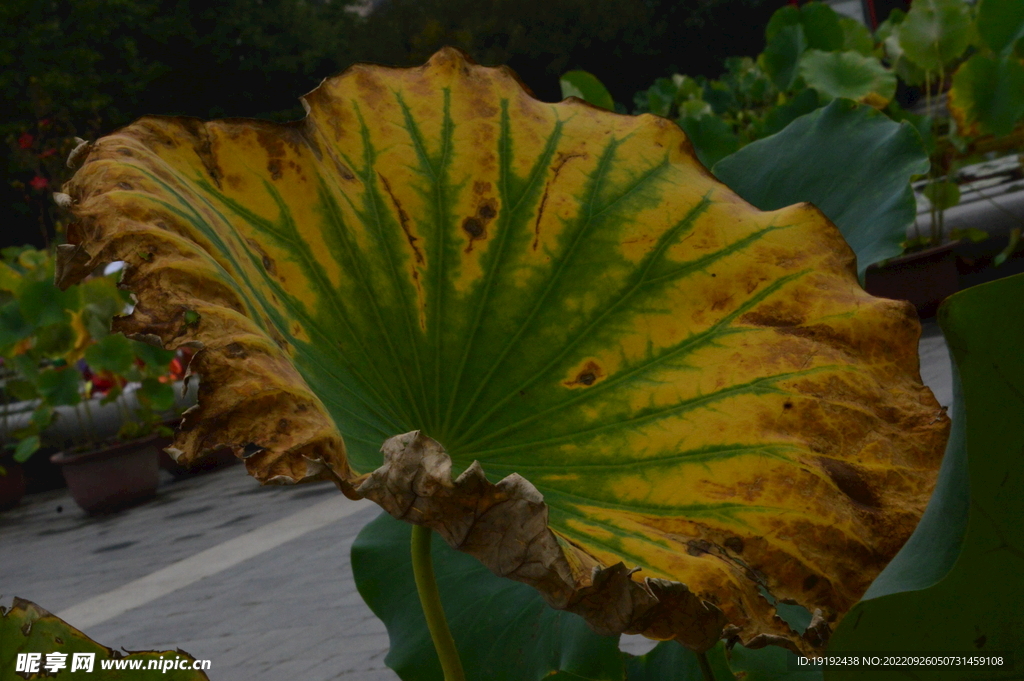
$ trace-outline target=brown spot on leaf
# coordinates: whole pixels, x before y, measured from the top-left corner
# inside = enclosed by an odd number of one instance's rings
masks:
[[[471,252],[475,241],[486,239],[488,235],[486,229],[487,225],[497,214],[497,203],[495,198],[488,198],[482,200],[478,207],[475,215],[464,219],[461,226],[469,237],[469,242],[465,250],[466,253]]]
[[[278,433],[284,433],[288,432],[290,425],[289,419],[282,418],[278,420],[276,429]]]
[[[274,261],[257,241],[248,237],[246,241],[251,248],[257,253],[264,268],[267,272],[273,276],[277,276],[276,265]]]
[[[267,170],[271,175],[271,179],[276,181],[280,179],[282,175],[281,168],[281,164],[280,160],[276,158],[271,158],[267,164]]]
[[[743,552],[744,546],[743,540],[739,537],[729,537],[723,542],[725,547],[731,551],[738,554]]]
[[[221,171],[213,156],[211,142],[208,129],[204,123],[196,119],[182,118],[176,119],[181,125],[193,138],[193,149],[217,188],[221,190]]]
[[[572,381],[563,382],[567,387],[580,386],[590,386],[605,376],[604,372],[600,366],[594,361],[588,361],[575,377]]]
[[[389,182],[384,176],[378,173],[383,185],[393,204],[398,215],[400,224],[407,241],[412,249],[417,263],[424,264],[424,256],[415,242],[419,239],[413,235],[410,228],[408,215],[392,190]]]
[[[491,191],[492,186],[490,182],[480,181],[475,181],[473,190],[476,195],[481,196],[485,195]]]
[[[803,581],[803,589],[806,591],[813,589],[817,584],[819,580],[819,576],[811,574],[807,576]]]
[[[877,495],[865,479],[862,471],[851,463],[825,457],[818,457],[818,463],[829,476],[843,494],[859,505],[871,508],[880,508],[880,503]]]
[[[120,189],[127,190],[131,190],[134,188],[133,187],[130,183],[122,181],[117,183],[117,185]]]
[[[225,354],[232,358],[241,359],[247,357],[247,353],[242,345],[236,342],[234,342],[225,346]]]
[[[740,318],[740,322],[747,325],[767,327],[790,327],[800,325],[804,320],[804,315],[798,310],[794,308],[786,308],[779,306],[766,306],[746,314]]]
[[[547,182],[539,205],[534,227],[535,237],[532,246],[532,250],[536,251],[539,245],[540,224],[547,201],[551,185],[555,182],[564,165],[570,160],[577,158],[584,158],[588,155],[584,153],[569,153],[559,152],[555,162],[552,166],[552,176]]]
[[[700,556],[710,552],[712,545],[710,542],[704,539],[698,539],[694,540],[687,541],[687,553],[692,556]]]

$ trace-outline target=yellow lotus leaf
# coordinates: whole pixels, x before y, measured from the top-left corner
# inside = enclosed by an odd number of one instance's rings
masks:
[[[350,496],[369,496],[398,517],[429,526],[498,573],[536,586],[551,605],[582,614],[601,633],[638,632],[705,650],[724,634],[754,645],[770,641],[811,650],[910,535],[930,495],[948,427],[946,416],[918,376],[916,317],[906,303],[872,298],[856,283],[853,254],[833,225],[809,203],[763,213],[743,201],[701,167],[682,131],[663,118],[617,115],[573,99],[553,105],[532,99],[508,69],[479,67],[447,48],[417,69],[357,65],[303,97],[309,116],[295,123],[148,117],[97,142],[68,186],[76,219],[60,255],[60,281],[68,284],[104,261],[126,260],[125,282],[139,302],[117,328],[168,347],[197,346],[192,368],[202,376],[198,407],[185,418],[174,447],[187,459],[222,445],[235,447],[251,474],[266,483],[331,478]],[[800,638],[778,619],[764,592],[820,612],[810,637]]]

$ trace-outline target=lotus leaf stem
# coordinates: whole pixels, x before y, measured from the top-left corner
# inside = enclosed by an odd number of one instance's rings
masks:
[[[696,654],[702,675],[704,681],[715,681],[715,677],[705,652],[698,652]]]
[[[412,564],[417,590],[434,646],[441,664],[445,681],[466,681],[460,658],[444,613],[432,563],[431,552],[432,531],[428,527],[413,525],[411,541]]]

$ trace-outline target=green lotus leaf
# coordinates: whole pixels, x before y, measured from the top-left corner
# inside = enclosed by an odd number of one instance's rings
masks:
[[[854,51],[836,52],[827,52],[811,49],[804,53],[800,59],[799,72],[807,85],[832,98],[847,98],[879,108],[884,108],[896,93],[896,75],[884,66],[874,56],[866,56]]]
[[[899,42],[905,56],[920,68],[934,75],[942,71],[952,62],[961,56],[969,44],[972,24],[969,5],[961,0],[916,0],[899,27]]]
[[[980,36],[984,42],[992,51],[1001,56],[1007,56],[1013,53],[1015,47],[1024,37],[1024,4],[1016,0],[982,0],[978,3],[976,25]]]
[[[681,117],[679,123],[692,144],[699,159],[706,167],[711,168],[721,159],[737,151],[739,147],[739,138],[725,121],[717,116],[709,115],[705,115],[698,117]]]
[[[126,679],[139,679],[143,681],[209,681],[204,671],[191,669],[195,659],[180,650],[133,652],[122,653],[94,642],[74,627],[30,601],[15,597],[12,607],[0,610],[0,667],[4,671],[3,679],[38,678],[85,678],[95,681],[122,681]],[[18,654],[40,654],[38,669],[34,672],[17,671]],[[92,656],[91,667],[73,667],[76,655]],[[62,666],[49,671],[45,668],[50,655],[54,655],[52,661]]]
[[[752,204],[764,210],[775,210],[799,201],[810,201],[820,208],[838,227],[857,254],[857,268],[861,277],[870,264],[899,254],[909,226],[916,215],[916,203],[909,182],[912,177],[928,171],[929,161],[918,135],[909,122],[896,123],[880,112],[866,106],[859,106],[848,100],[836,99],[827,106],[799,118],[776,135],[753,142],[714,166],[714,174]]]
[[[123,282],[139,299],[131,315],[115,321],[116,329],[176,348],[188,343],[200,348],[191,365],[202,377],[198,407],[187,415],[174,445],[188,460],[225,443],[244,455],[248,471],[264,483],[332,478],[348,495],[370,497],[395,516],[427,526],[501,575],[532,585],[555,607],[580,614],[600,633],[632,632],[706,651],[726,632],[742,641],[774,635],[803,650],[815,646],[779,621],[761,589],[838,621],[910,534],[932,489],[948,424],[918,376],[916,319],[907,304],[870,297],[857,283],[853,254],[833,225],[807,203],[765,213],[744,202],[706,172],[679,127],[654,115],[622,116],[573,100],[551,105],[533,100],[507,70],[479,67],[447,48],[416,70],[357,65],[303,98],[310,115],[295,124],[148,117],[98,142],[66,188],[77,216],[59,253],[59,281],[68,284],[107,260],[128,263]]]
[[[1010,426],[1024,419],[1024,361],[1017,350],[1024,341],[1024,318],[1019,313],[1024,277],[1018,275],[968,289],[948,298],[939,311],[939,319],[952,355],[954,367],[953,429],[935,495],[912,538],[835,632],[829,651],[925,652],[952,651],[988,658],[986,664],[930,667],[923,679],[1020,679],[1024,652],[1024,633],[1020,626],[1020,614],[1024,609],[1024,583],[1017,578],[1024,553],[1024,471],[1019,462],[1024,445],[1024,430]],[[905,669],[872,670],[872,680],[905,679]],[[831,667],[825,672],[828,679],[859,679],[863,676]],[[994,666],[989,658],[1002,656],[1006,664]]]
[[[560,79],[560,85],[563,98],[575,96],[593,105],[609,110],[615,110],[614,102],[609,92],[597,77],[587,71],[575,70],[563,74]]]
[[[957,69],[949,95],[949,108],[957,123],[961,135],[992,134],[998,136],[1008,135],[1024,116],[1024,64],[1014,56],[995,58],[975,54]]]
[[[769,43],[788,26],[801,25],[809,48],[828,51],[844,50],[845,34],[838,14],[829,6],[821,2],[810,2],[798,7],[789,4],[776,11],[771,18],[766,28],[766,41]]]
[[[766,73],[778,89],[784,91],[788,90],[793,86],[798,74],[798,69],[801,57],[807,48],[807,43],[802,24],[784,26],[770,39],[764,51],[759,58],[759,62]]]
[[[875,46],[875,41],[870,32],[864,24],[851,17],[843,16],[839,16],[838,20],[843,32],[844,39],[842,49],[846,51],[855,51],[863,55],[868,56],[872,56]]]

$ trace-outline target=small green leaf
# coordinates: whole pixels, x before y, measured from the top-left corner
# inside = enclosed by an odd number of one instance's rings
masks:
[[[161,383],[157,378],[147,377],[142,382],[136,393],[136,394],[145,405],[158,412],[163,412],[172,409],[174,406],[175,399],[173,386],[168,383]]]
[[[877,58],[851,51],[841,52],[827,52],[811,49],[802,56],[799,66],[799,73],[809,86],[832,98],[842,97],[874,105],[879,109],[894,97],[896,87],[896,76],[882,65]]]
[[[1024,3],[1019,0],[981,0],[978,4],[976,26],[981,38],[992,51],[1001,56],[1007,56],[1013,53],[1015,47],[1024,37]]]
[[[962,0],[915,0],[900,28],[899,35],[900,46],[907,57],[923,70],[938,73],[944,70],[951,62],[960,57],[968,46],[970,39],[971,24],[970,7]]]
[[[119,374],[125,373],[132,365],[135,356],[131,342],[121,334],[110,334],[87,348],[84,355],[85,360],[93,370],[104,370]]]
[[[4,385],[4,391],[16,400],[21,401],[26,401],[38,397],[38,393],[33,382],[20,378],[15,379],[9,379]]]
[[[835,223],[857,255],[858,272],[862,274],[870,264],[900,254],[908,225],[916,216],[916,207],[909,181],[911,176],[928,171],[929,163],[918,135],[909,123],[898,124],[870,107],[854,105],[850,100],[837,99],[826,107],[799,118],[775,135],[752,143],[715,165],[713,173],[747,200],[763,210],[772,210],[800,201],[810,201]]]
[[[18,300],[12,300],[0,307],[0,348],[9,346],[30,336],[34,329],[26,320],[22,313]]]
[[[38,330],[36,337],[35,350],[43,356],[50,356],[61,355],[71,350],[77,338],[77,333],[69,323],[63,322],[46,326]]]
[[[587,71],[577,70],[567,72],[561,76],[560,83],[563,98],[575,96],[593,105],[609,110],[614,110],[614,102],[609,92],[597,77]]]
[[[1012,55],[996,59],[976,53],[955,72],[949,98],[949,107],[963,133],[970,134],[975,131],[1000,136],[1008,135],[1024,116],[1024,65]]]
[[[14,451],[13,456],[14,460],[19,463],[23,463],[40,448],[40,439],[38,435],[33,435],[21,440],[17,445]]]
[[[866,56],[872,56],[875,45],[875,42],[869,30],[860,22],[850,17],[844,16],[839,16],[838,20],[843,32],[843,44],[842,49],[846,51],[855,51]]]
[[[955,182],[945,181],[929,183],[922,192],[937,210],[944,210],[960,204],[960,191],[958,186]]]
[[[193,310],[190,309],[185,311],[184,316],[184,322],[186,326],[194,326],[198,324],[201,318],[200,314]]]
[[[67,310],[67,305],[75,295],[63,292],[50,281],[28,281],[23,285],[19,294],[18,300],[22,315],[26,322],[32,326],[37,327],[66,322],[71,318]]]
[[[175,352],[158,347],[139,341],[131,340],[130,342],[133,354],[144,362],[150,369],[166,371],[171,361],[175,357]]]
[[[80,379],[81,377],[78,371],[70,367],[59,369],[47,369],[39,373],[38,385],[39,391],[48,404],[55,406],[78,404],[81,400],[79,392]]]

